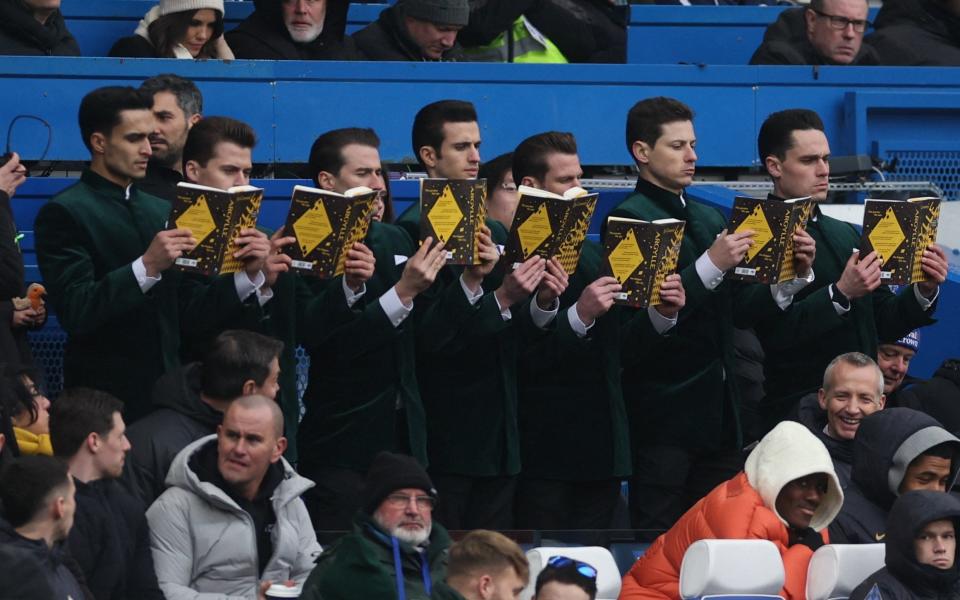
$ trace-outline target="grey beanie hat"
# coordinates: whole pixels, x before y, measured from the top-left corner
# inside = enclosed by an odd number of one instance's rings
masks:
[[[193,11],[203,9],[211,9],[217,11],[222,15],[224,14],[224,5],[223,0],[160,0],[159,5],[159,16],[182,12]]]
[[[468,24],[470,11],[468,0],[401,0],[397,5],[404,15],[436,24],[445,25],[465,26]]]

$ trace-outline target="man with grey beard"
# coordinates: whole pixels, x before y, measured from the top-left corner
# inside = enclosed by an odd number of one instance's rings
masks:
[[[416,460],[409,456],[382,452],[376,456],[367,473],[364,490],[364,505],[354,519],[353,530],[324,551],[303,588],[300,600],[350,600],[358,598],[393,598],[404,597],[410,600],[429,600],[432,583],[445,580],[450,539],[445,528],[431,519],[437,500],[437,493],[428,475]]]
[[[352,39],[345,35],[349,0],[254,0],[256,10],[235,29],[226,33],[226,38],[237,59],[284,60],[350,60],[359,58]]]
[[[145,80],[139,89],[153,96],[153,111],[155,118],[155,126],[149,137],[152,152],[145,177],[136,184],[143,191],[172,202],[176,194],[176,185],[184,180],[182,164],[183,151],[190,129],[202,118],[203,100],[201,92],[192,81],[172,74],[161,74]]]

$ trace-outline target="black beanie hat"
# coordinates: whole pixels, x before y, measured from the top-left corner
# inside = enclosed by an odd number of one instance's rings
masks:
[[[411,488],[425,490],[432,498],[437,498],[437,492],[424,468],[413,457],[382,451],[375,457],[367,472],[362,495],[363,501],[363,510],[367,513],[372,515],[387,496],[399,489]]]
[[[401,10],[403,15],[439,25],[465,26],[469,23],[470,9],[468,0],[401,0],[396,7]]]

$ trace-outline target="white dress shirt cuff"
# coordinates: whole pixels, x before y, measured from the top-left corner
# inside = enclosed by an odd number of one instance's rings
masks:
[[[401,301],[396,291],[394,286],[382,295],[379,300],[382,308],[393,326],[397,327],[410,315],[413,309],[413,301],[408,305],[404,305]]]
[[[794,279],[777,284],[770,285],[771,295],[781,310],[786,310],[792,303],[794,296],[815,280],[815,275],[812,268],[806,277],[795,277]]]
[[[939,285],[935,292],[933,298],[928,299],[922,295],[918,286],[914,284],[913,288],[915,296],[922,310],[927,311],[934,303],[937,299],[939,295]]]
[[[709,290],[714,290],[723,282],[724,273],[712,261],[709,257],[706,251],[696,260],[695,269],[703,284]]]
[[[844,307],[840,304],[834,301],[832,303],[835,310],[838,316],[842,316],[849,312],[852,308],[852,304],[848,307]],[[829,296],[833,301],[833,289],[832,285],[827,286]]]
[[[667,317],[659,313],[654,307],[650,306],[647,310],[652,325],[655,331],[661,335],[676,325],[678,321],[677,316],[672,317]]]
[[[583,323],[576,309],[577,305],[575,304],[569,308],[567,312],[567,318],[572,330],[580,337],[585,337],[590,329],[596,324],[596,320],[588,326]]]
[[[159,274],[155,277],[151,277],[147,275],[145,266],[143,262],[143,257],[141,256],[132,263],[132,270],[139,287],[143,293],[147,293],[152,287],[162,279],[162,274]]]
[[[543,329],[549,325],[558,314],[559,304],[559,299],[554,299],[549,309],[546,310],[540,309],[535,296],[531,299],[530,306],[530,311],[532,320],[536,327]]]
[[[241,301],[245,301],[251,294],[258,293],[258,299],[261,305],[267,300],[260,301],[261,296],[258,292],[260,287],[264,285],[266,280],[265,276],[262,271],[258,271],[257,275],[254,280],[251,280],[248,274],[244,271],[234,272],[234,283],[236,292]],[[266,298],[269,300],[270,296]]]
[[[348,307],[352,308],[355,303],[366,293],[365,282],[361,287],[359,291],[355,292],[346,284],[345,278],[341,278],[342,288]]]

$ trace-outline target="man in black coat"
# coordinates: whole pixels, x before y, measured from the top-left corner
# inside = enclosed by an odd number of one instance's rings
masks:
[[[960,66],[960,4],[947,0],[890,0],[884,2],[876,18],[875,31],[866,40],[876,51],[879,64],[887,66]]]
[[[807,8],[793,8],[784,10],[776,21],[767,28],[763,41],[750,60],[751,65],[843,65],[866,66],[879,64],[873,49],[863,43],[864,32],[867,26],[868,7],[865,0],[812,0]]]
[[[953,495],[923,490],[906,493],[895,502],[889,516],[885,544],[885,567],[871,575],[850,594],[850,600],[863,600],[869,597],[887,600],[913,600],[919,598],[957,598],[960,594],[960,567],[956,560],[956,536],[960,523],[960,501]]]
[[[380,61],[455,61],[461,58],[461,50],[456,40],[459,30],[468,24],[470,12],[468,0],[402,0],[382,11],[378,20],[352,35],[359,51],[365,59]]]
[[[190,443],[215,432],[229,403],[237,397],[255,394],[275,398],[278,390],[279,358],[283,348],[282,342],[254,332],[243,330],[227,330],[216,337],[201,363],[191,363],[162,377],[154,387],[152,396],[154,411],[126,431],[132,447],[123,469],[122,481],[129,491],[140,499],[146,509],[166,489],[165,478],[175,456]]]
[[[226,40],[237,59],[284,60],[350,60],[358,58],[352,40],[345,36],[349,0],[254,0],[255,11],[235,28],[225,34]]]
[[[59,9],[60,4],[59,0],[0,0],[0,55],[51,56],[80,56],[81,52],[77,42],[67,28],[62,14]]]
[[[945,428],[955,434],[960,433],[960,358],[949,358],[944,361],[934,373],[933,377],[925,382],[917,384],[903,391],[899,396],[899,402],[904,406],[925,412],[941,422]]]
[[[55,455],[66,462],[76,487],[76,510],[73,527],[67,537],[70,551],[82,570],[88,586],[97,600],[123,600],[127,598],[163,600],[155,575],[149,543],[149,533],[144,506],[116,481],[122,472],[125,456],[130,447],[122,417],[123,403],[106,393],[83,388],[76,388],[62,393],[52,411],[50,419],[50,429]]]

